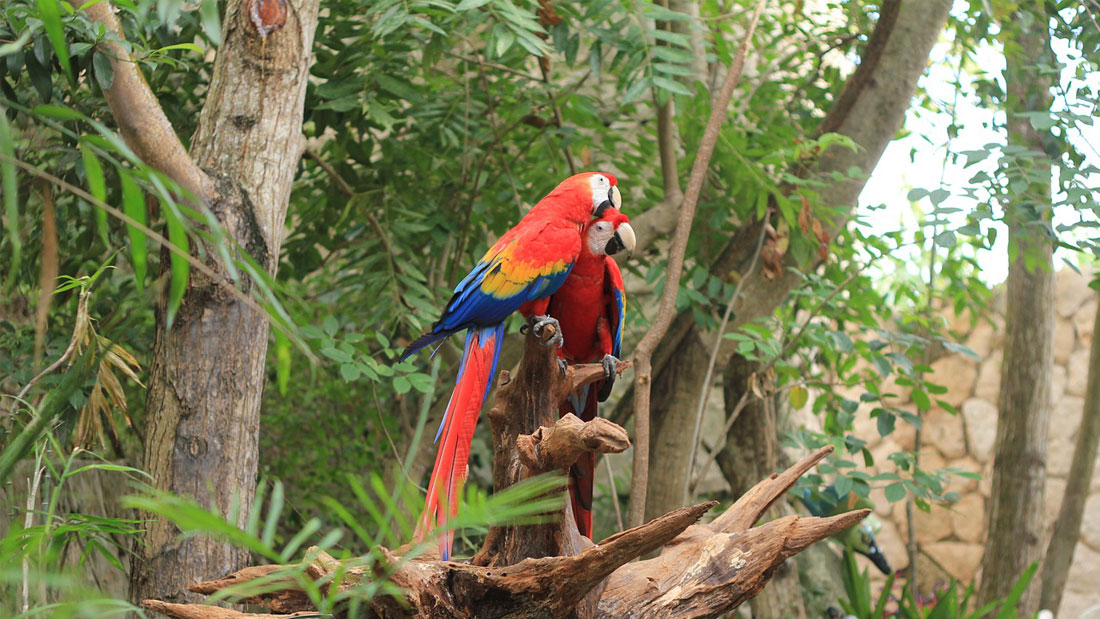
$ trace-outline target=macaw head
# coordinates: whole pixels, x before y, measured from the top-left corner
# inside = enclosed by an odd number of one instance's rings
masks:
[[[600,206],[596,217],[587,225],[585,239],[587,250],[596,255],[613,255],[625,249],[629,256],[636,247],[636,236],[629,222],[629,218],[615,207]]]
[[[619,209],[622,204],[621,194],[617,186],[617,179],[611,174],[599,172],[588,172],[571,176],[563,181],[540,203],[556,209],[562,209],[562,215],[580,223],[586,222],[594,215],[598,216],[604,209],[611,208]]]

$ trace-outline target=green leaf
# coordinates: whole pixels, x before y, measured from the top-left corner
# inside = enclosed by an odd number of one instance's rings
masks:
[[[0,185],[3,195],[5,218],[5,224],[12,247],[12,259],[8,269],[14,278],[21,260],[22,242],[20,236],[20,223],[18,209],[17,180],[13,139],[7,117],[6,109],[0,109],[0,154],[4,158],[0,162]]]
[[[998,619],[1010,619],[1016,617],[1016,605],[1038,568],[1038,562],[1033,562],[1024,572],[1015,584],[1010,593],[1005,599],[1003,605],[998,614]]]
[[[496,28],[495,45],[495,53],[497,57],[501,56],[508,51],[515,42],[517,36],[511,30],[503,27]]]
[[[906,491],[904,483],[899,481],[900,482],[895,482],[889,485],[885,488],[885,496],[890,503],[895,503],[905,498],[906,494]]]
[[[692,95],[691,91],[687,89],[684,85],[679,82],[669,78],[663,77],[655,74],[652,79],[653,83],[658,87],[667,91],[674,93],[688,96]]]
[[[34,107],[33,112],[38,115],[47,116],[64,120],[82,120],[86,117],[79,112],[70,108],[64,106],[51,104],[42,104]]]
[[[42,65],[33,53],[25,56],[25,65],[31,80],[32,84],[37,92],[40,99],[45,102],[49,102],[52,98],[53,94],[53,86],[52,77],[49,68]]]
[[[123,210],[130,218],[143,225],[147,225],[147,220],[144,196],[141,190],[128,171],[120,168],[119,173],[123,202]],[[127,224],[127,229],[131,247],[131,263],[133,267],[136,286],[139,292],[143,290],[147,267],[147,240],[145,234],[135,226]]]
[[[393,381],[393,385],[395,390],[398,394],[402,394],[406,393],[410,390],[412,385],[409,380],[405,377],[401,376],[396,376]]]
[[[185,294],[189,277],[190,265],[185,256],[190,254],[189,241],[186,229],[177,212],[168,204],[163,209],[170,243],[180,250],[181,254],[170,250],[170,284],[166,317],[167,325],[171,326]]]
[[[86,177],[90,193],[97,201],[105,203],[106,199],[106,185],[102,167],[98,159],[89,147],[81,142],[80,147]],[[93,205],[97,228],[104,245],[110,247],[108,224],[108,213],[99,205]]]
[[[205,53],[201,47],[192,43],[181,43],[170,45],[154,50],[157,52],[164,52],[176,50],[184,50],[196,52],[201,55]]]
[[[895,428],[896,418],[893,414],[884,410],[879,413],[877,417],[877,430],[883,438],[893,432]]]
[[[66,479],[86,471],[92,470],[113,471],[139,474],[152,480],[152,476],[142,470],[128,466],[108,463],[93,463],[68,472],[63,475],[61,479]]]
[[[57,0],[36,0],[45,30],[68,80],[75,84],[71,69],[69,55],[61,21],[60,7]]]
[[[913,390],[911,396],[913,401],[921,411],[926,411],[930,408],[931,402],[927,392],[919,388]]]
[[[801,409],[808,402],[808,392],[806,388],[800,385],[792,388],[789,395],[790,404],[793,409]]]
[[[455,11],[466,11],[475,9],[488,4],[491,0],[463,0],[455,7]]]
[[[355,360],[350,354],[340,349],[333,347],[325,347],[327,348],[322,348],[320,352],[331,359],[340,363],[351,363]]]
[[[291,363],[291,356],[290,343],[289,339],[283,331],[276,328],[274,332],[275,343],[276,373],[278,388],[281,395],[286,395],[289,382]]]
[[[109,58],[102,52],[98,50],[94,52],[92,62],[94,75],[98,84],[102,90],[108,90],[113,85],[114,75],[114,70]]]
[[[203,30],[206,35],[215,46],[221,45],[221,34],[220,17],[218,11],[217,0],[203,0],[199,8],[200,19]]]
[[[359,366],[352,364],[342,364],[340,367],[340,374],[346,382],[355,382],[360,376],[361,372]]]

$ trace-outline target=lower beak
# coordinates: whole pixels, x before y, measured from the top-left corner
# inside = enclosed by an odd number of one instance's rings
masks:
[[[627,251],[627,258],[631,256],[636,246],[636,236],[631,226],[627,223],[623,223],[617,228],[615,233],[611,240],[607,243],[606,252],[609,255],[613,255],[624,249]]]

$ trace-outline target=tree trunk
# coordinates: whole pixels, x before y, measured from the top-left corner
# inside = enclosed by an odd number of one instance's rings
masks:
[[[867,175],[872,171],[885,148],[901,126],[919,78],[924,72],[928,56],[946,21],[950,3],[946,0],[909,0],[900,4],[895,20],[879,24],[873,37],[881,42],[868,51],[875,59],[865,58],[863,65],[868,68],[850,79],[845,107],[831,110],[829,124],[836,132],[850,137],[860,148],[854,150],[840,145],[825,150],[813,168],[802,171],[803,176],[824,179],[835,173],[845,174],[853,166]],[[690,435],[682,442],[679,429],[689,433],[694,423],[695,405],[705,370],[706,354],[704,350],[703,369],[690,385],[675,387],[687,399],[671,401],[662,407],[669,418],[660,423],[678,434],[666,438],[657,430],[651,452],[650,491],[675,496],[677,501],[661,504],[678,508],[684,479],[682,467],[675,476],[668,469],[677,468],[685,450],[690,451]],[[782,275],[772,280],[756,276],[746,281],[738,310],[731,320],[730,330],[749,321],[772,313],[801,279],[786,269],[793,264],[788,256]],[[663,374],[685,372],[676,359],[699,338],[691,311],[680,312],[658,350],[674,350],[672,363],[655,364],[656,384],[671,384]],[[746,270],[759,228],[744,225],[721,252],[712,269],[716,273]],[[854,208],[866,180],[864,176],[826,184],[820,191],[822,203]],[[668,231],[658,224],[666,220],[665,203],[639,216],[638,233],[658,235]],[[647,499],[646,514],[663,513]],[[834,232],[840,221],[831,223]]]
[[[1072,462],[1060,509],[1047,550],[1041,578],[1042,586],[1040,608],[1049,609],[1057,615],[1071,562],[1079,537],[1085,506],[1089,493],[1100,440],[1100,346],[1091,346],[1086,395]],[[1100,311],[1094,322],[1094,330],[1100,327]]]
[[[755,481],[772,474],[785,464],[780,445],[775,400],[769,397],[764,399],[752,398],[740,412],[727,437],[726,447],[717,459],[719,466],[729,483],[733,496],[739,496],[751,488]],[[795,561],[789,561],[778,568],[768,588],[750,601],[753,619],[805,618],[807,614],[803,604],[799,572]],[[742,355],[733,354],[727,364],[723,387],[727,420],[748,387],[750,377],[759,370],[761,364],[745,359]],[[768,513],[773,519],[795,514],[786,501],[779,501]]]
[[[201,505],[214,505],[226,517],[237,504],[236,524],[244,527],[255,491],[261,394],[264,387],[268,324],[266,314],[229,294],[222,283],[194,273],[173,326],[166,326],[163,294],[157,311],[157,330],[149,381],[144,466],[159,489],[194,498]],[[213,193],[203,197],[233,241],[271,275],[275,275],[290,191],[304,142],[300,128],[318,6],[318,0],[291,0],[286,26],[263,39],[251,21],[248,1],[231,0],[225,10],[222,45],[218,50],[210,87],[191,148],[192,159],[212,179]],[[143,535],[132,574],[131,595],[134,601],[154,597],[180,601],[194,597],[182,589],[186,583],[243,567],[249,554],[225,542],[197,536],[179,542],[174,525],[156,520]],[[217,273],[228,273],[212,248],[207,248],[207,262]]]
[[[684,421],[693,418],[707,366],[708,352],[699,337],[697,328],[692,324],[681,343],[671,354],[663,372],[658,373],[654,384],[652,418],[653,429],[650,456],[649,489],[647,493],[645,515],[647,520],[681,507],[683,496],[683,487],[693,433],[693,424]]]
[[[1005,103],[1009,145],[1029,149],[1031,157],[1022,167],[1027,169],[1027,188],[1005,204],[1012,260],[1007,281],[1004,355],[987,539],[982,564],[983,575],[979,599],[982,604],[1006,596],[1028,564],[1042,559],[1043,499],[1053,356],[1053,291],[1052,242],[1048,231],[1051,171],[1049,158],[1042,150],[1041,135],[1021,113],[1033,111],[1049,112],[1051,78],[1038,69],[1050,56],[1048,20],[1040,7],[1029,24],[1014,14],[1001,20],[1005,42],[1007,92]],[[1040,581],[1035,577],[1018,603],[1019,612],[1027,617],[1039,609]]]

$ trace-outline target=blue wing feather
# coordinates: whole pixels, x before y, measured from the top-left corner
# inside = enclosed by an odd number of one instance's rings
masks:
[[[441,317],[429,333],[423,335],[408,346],[401,357],[402,361],[422,348],[462,330],[496,325],[502,322],[526,302],[551,295],[565,282],[574,264],[568,263],[565,269],[557,273],[537,276],[515,294],[501,297],[486,293],[482,289],[482,284],[486,276],[499,262],[498,256],[493,256],[479,262],[457,286]]]

